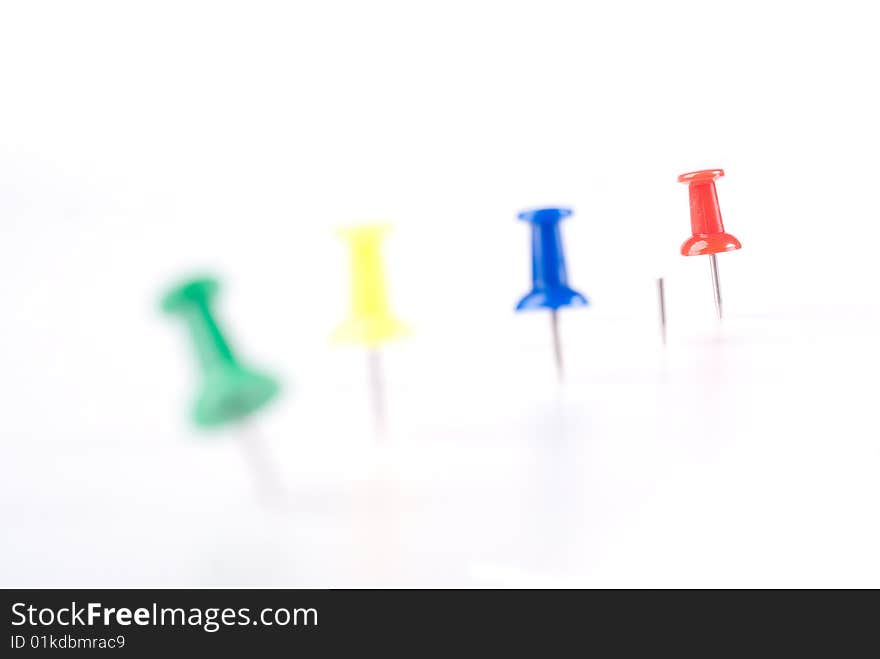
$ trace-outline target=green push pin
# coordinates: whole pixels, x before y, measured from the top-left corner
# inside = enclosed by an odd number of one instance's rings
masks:
[[[211,306],[213,299],[219,288],[218,281],[208,278],[190,280],[172,289],[162,300],[163,311],[181,316],[186,323],[193,341],[202,376],[201,388],[193,408],[192,419],[197,426],[211,428],[239,422],[261,409],[277,396],[280,386],[274,378],[241,365],[235,357],[217,322]]]
[[[165,295],[161,304],[163,311],[182,317],[192,338],[201,374],[201,386],[192,409],[192,420],[198,426],[204,428],[217,428],[234,424],[242,428],[246,419],[263,408],[277,396],[280,388],[278,381],[270,376],[242,365],[236,358],[217,321],[211,304],[220,285],[214,278],[195,278],[176,286]],[[254,431],[250,428],[243,440],[261,487],[266,487],[276,494],[281,492],[280,481],[273,469],[264,446]]]

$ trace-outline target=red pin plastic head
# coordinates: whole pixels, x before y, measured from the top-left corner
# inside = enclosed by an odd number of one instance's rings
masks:
[[[681,248],[682,255],[688,256],[712,254],[740,249],[741,245],[738,239],[724,231],[715,183],[715,179],[725,175],[722,169],[702,170],[684,174],[678,177],[678,181],[688,184],[691,216],[692,236],[684,242]]]

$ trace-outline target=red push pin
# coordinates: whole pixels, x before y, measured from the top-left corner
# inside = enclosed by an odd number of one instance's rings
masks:
[[[692,236],[682,244],[681,251],[683,256],[709,255],[714,288],[715,302],[718,318],[722,319],[722,303],[716,253],[731,251],[742,248],[738,239],[724,231],[714,180],[724,175],[724,170],[718,169],[696,171],[678,176],[678,182],[688,183],[692,231]]]

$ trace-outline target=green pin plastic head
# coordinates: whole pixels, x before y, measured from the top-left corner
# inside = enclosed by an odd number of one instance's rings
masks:
[[[170,290],[164,297],[161,304],[163,311],[183,317],[193,340],[202,378],[201,388],[193,408],[193,420],[199,427],[215,427],[241,420],[262,408],[277,396],[280,386],[274,378],[239,364],[215,318],[212,307],[212,301],[219,288],[218,280],[211,278],[197,278],[186,281]]]

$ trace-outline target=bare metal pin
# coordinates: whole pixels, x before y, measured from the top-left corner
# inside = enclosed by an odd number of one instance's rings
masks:
[[[661,338],[663,345],[665,346],[667,342],[667,325],[664,282],[664,278],[657,278],[658,301],[659,311],[659,322]]]

